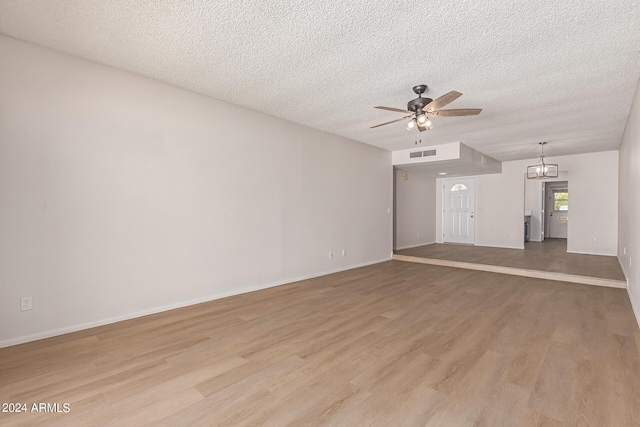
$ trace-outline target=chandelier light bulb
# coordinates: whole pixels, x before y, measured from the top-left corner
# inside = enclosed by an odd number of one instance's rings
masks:
[[[414,128],[415,126],[415,124],[413,120],[412,120],[408,122],[406,127],[408,131],[409,130],[410,130]]]
[[[426,115],[425,114],[421,114],[417,116],[417,123],[421,126],[429,126],[425,123],[427,123],[428,119]]]

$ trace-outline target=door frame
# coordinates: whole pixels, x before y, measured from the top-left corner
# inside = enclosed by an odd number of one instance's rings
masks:
[[[545,217],[546,213],[545,206],[545,183],[548,182],[567,181],[567,185],[570,190],[571,182],[568,171],[559,171],[559,176],[556,178],[547,178],[539,180],[534,180],[537,185],[533,188],[525,185],[525,204],[531,207],[533,213],[533,217],[539,218],[539,229],[532,226],[532,228],[535,228],[536,234],[531,236],[539,236],[541,243],[549,236],[545,232]],[[526,184],[527,180],[526,174],[523,174],[523,178]],[[537,242],[536,237],[534,237],[532,241]],[[570,237],[568,233],[567,238],[567,243]],[[527,192],[532,191],[531,194]]]
[[[557,185],[559,189],[560,188],[566,189],[570,195],[569,184],[568,179],[556,179],[543,182],[542,189],[542,216],[541,214],[542,222],[542,242],[546,238],[551,238],[550,225],[548,218],[549,214],[548,210],[551,205],[550,200],[547,193],[547,190],[553,191],[553,187]],[[570,224],[567,222],[567,240],[569,235],[568,230]]]

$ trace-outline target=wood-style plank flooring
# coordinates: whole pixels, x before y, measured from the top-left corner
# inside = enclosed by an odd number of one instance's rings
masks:
[[[394,251],[400,255],[406,255],[426,258],[464,262],[534,270],[624,281],[626,280],[617,258],[613,256],[608,256],[567,253],[567,239],[547,239],[543,242],[525,242],[525,250],[519,249],[497,248],[463,245],[441,244],[433,244]]]
[[[632,426],[640,423],[640,334],[625,290],[572,284],[435,266],[391,261],[379,264],[17,346],[0,349],[0,401],[18,403],[69,403],[69,413],[0,413],[0,425],[59,426],[169,426],[316,425],[339,426]]]

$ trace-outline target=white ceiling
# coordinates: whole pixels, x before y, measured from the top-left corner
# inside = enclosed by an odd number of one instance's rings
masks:
[[[332,0],[297,1],[273,0],[253,1],[157,0],[0,0],[0,33],[156,79],[216,98],[389,150],[414,147],[415,134],[398,123],[374,129],[368,127],[401,117],[400,113],[376,110],[375,104],[406,109],[406,102],[414,97],[413,85],[428,84],[427,96],[434,99],[454,89],[465,94],[445,108],[484,108],[478,117],[435,117],[433,130],[422,133],[422,146],[459,141],[500,161],[538,157],[538,141],[549,141],[544,153],[551,156],[618,149],[640,74],[640,4],[637,0],[499,1],[391,1],[377,0],[343,2]]]

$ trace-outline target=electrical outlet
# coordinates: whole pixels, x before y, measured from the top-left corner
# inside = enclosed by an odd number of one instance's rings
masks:
[[[346,249],[342,249],[341,254],[343,257],[346,256]]]
[[[329,252],[329,258],[332,259],[333,257],[333,252]]]
[[[21,311],[27,311],[32,309],[32,297],[28,296],[30,297],[22,297],[21,300]]]
[[[595,238],[592,238],[592,244],[597,244],[598,242],[597,238],[593,237]]]

